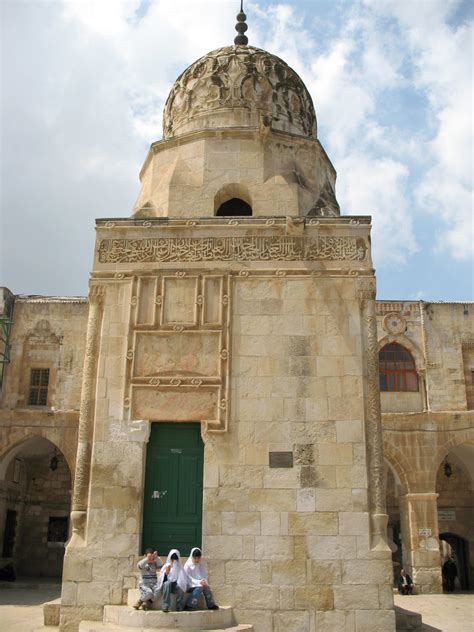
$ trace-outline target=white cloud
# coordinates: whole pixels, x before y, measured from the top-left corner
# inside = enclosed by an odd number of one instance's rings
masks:
[[[138,190],[138,172],[150,143],[161,138],[162,107],[173,81],[187,65],[208,51],[233,42],[236,0],[158,0],[145,5],[140,1],[95,0],[70,2],[4,3],[2,35],[4,49],[3,74],[3,142],[9,161],[3,184],[4,259],[8,273],[1,278],[16,292],[55,292],[58,286],[65,293],[84,293],[92,256],[94,217],[129,215]],[[377,268],[384,261],[405,261],[417,249],[413,218],[427,210],[425,227],[436,220],[438,228],[437,246],[456,258],[468,257],[471,246],[472,123],[470,109],[472,26],[451,27],[447,21],[456,2],[369,2],[338,5],[340,28],[325,40],[324,49],[297,1],[247,3],[250,42],[281,56],[302,75],[314,99],[322,141],[339,173],[338,196],[344,213],[374,215],[374,251]],[[384,104],[402,89],[425,99],[419,125],[408,132],[384,113]],[[24,263],[26,251],[35,261],[34,273]],[[24,234],[23,225],[29,225],[31,236]],[[56,262],[63,255],[65,264],[58,267]]]
[[[458,2],[441,0],[429,2],[399,2],[373,3],[374,7],[398,20],[406,42],[408,55],[412,64],[414,85],[426,95],[429,106],[427,114],[431,124],[431,140],[426,144],[425,169],[415,190],[416,199],[421,208],[439,219],[437,247],[443,249],[459,260],[466,260],[473,256],[474,249],[472,177],[473,172],[472,68],[473,22],[451,27],[448,20]]]
[[[402,262],[417,249],[406,191],[408,171],[403,164],[387,158],[373,159],[364,154],[355,152],[339,162],[339,168],[343,175],[339,184],[339,199],[346,211],[354,215],[373,215],[373,256],[375,261],[387,263]]]

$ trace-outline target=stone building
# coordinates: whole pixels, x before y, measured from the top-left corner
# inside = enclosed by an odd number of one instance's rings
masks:
[[[88,298],[23,297],[2,291],[3,382],[0,415],[0,529],[4,563],[12,559],[19,573],[56,573],[68,537],[62,577],[61,630],[95,631],[94,620],[116,625],[143,616],[124,607],[135,584],[134,562],[147,545],[163,554],[176,545],[185,556],[196,543],[205,549],[216,599],[232,608],[229,616],[258,630],[394,631],[392,559],[407,566],[421,591],[441,590],[439,538],[450,544],[469,582],[469,544],[474,540],[472,452],[474,448],[472,305],[376,302],[368,217],[341,216],[335,195],[335,171],[318,139],[313,100],[299,77],[280,58],[248,45],[242,32],[234,45],[211,52],[190,66],[175,82],[165,107],[162,140],[152,144],[140,175],[141,189],[131,218],[97,219],[96,245]],[[51,563],[30,568],[22,560],[33,551],[39,560],[46,550]]]

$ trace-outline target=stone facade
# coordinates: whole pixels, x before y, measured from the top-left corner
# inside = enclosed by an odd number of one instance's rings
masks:
[[[454,533],[468,541],[472,538],[472,472],[468,464],[473,441],[472,384],[472,317],[469,306],[376,302],[370,247],[370,217],[340,217],[334,190],[336,173],[317,139],[314,108],[302,81],[281,60],[261,50],[239,46],[216,50],[189,67],[173,87],[164,114],[165,139],[152,145],[141,174],[141,191],[131,219],[98,219],[95,254],[88,300],[16,297],[10,338],[11,352],[2,389],[0,462],[5,510],[23,458],[48,483],[68,465],[74,479],[71,501],[71,532],[64,559],[60,630],[75,631],[82,620],[102,620],[104,605],[124,605],[135,582],[134,563],[142,548],[148,441],[159,424],[199,423],[203,445],[202,540],[217,601],[232,606],[240,622],[251,623],[258,632],[331,630],[389,632],[394,631],[392,554],[406,565],[422,592],[441,590],[439,536],[455,548]],[[399,344],[415,361],[417,390],[379,392],[378,354],[388,344]],[[49,372],[45,400],[31,404],[41,385],[35,387],[32,370]],[[454,510],[463,527],[457,532],[457,522],[438,525],[437,493],[444,509]],[[219,210],[232,199],[245,204],[251,216],[227,216]],[[453,481],[440,467],[448,458]],[[19,550],[10,556],[21,569]],[[34,478],[31,474],[23,493],[29,493]],[[456,496],[451,493],[454,481],[460,482]],[[35,503],[46,508],[48,498]]]
[[[84,342],[89,306],[85,298],[28,297],[14,296],[2,287],[1,295],[12,299],[1,301],[3,305],[12,305],[13,309],[2,312],[2,331],[6,333],[2,357],[10,360],[5,365],[2,385],[0,415],[0,541],[2,548],[3,564],[12,560],[18,573],[24,575],[61,576],[65,542],[68,534],[72,477],[75,469],[78,416],[84,355]],[[38,369],[47,370],[49,376],[46,400],[40,404],[30,402],[31,372]],[[13,530],[12,537],[5,533],[6,527]],[[52,458],[56,459],[56,467],[51,468]]]
[[[437,592],[441,590],[439,534],[450,543],[454,534],[460,541],[458,547],[472,550],[474,534],[473,510],[474,506],[473,482],[474,478],[474,408],[471,397],[473,385],[473,304],[413,302],[382,302],[377,302],[379,348],[394,342],[411,351],[419,378],[419,390],[415,392],[381,393],[385,459],[389,468],[389,510],[391,527],[402,530],[397,561],[411,569],[413,578],[422,592]],[[458,550],[460,570],[464,573],[464,588],[474,585],[474,561]],[[448,462],[454,474],[446,476],[444,468]]]
[[[359,377],[348,372],[348,357],[340,376],[317,376],[318,354],[324,367],[328,365],[327,351],[345,325],[356,331],[353,320],[333,309],[333,301],[324,299],[330,279],[318,271],[282,275],[278,272],[239,270],[233,277],[232,325],[226,339],[233,354],[233,373],[242,373],[233,386],[223,386],[235,405],[208,417],[215,427],[227,427],[226,437],[244,442],[245,466],[239,464],[232,446],[209,449],[217,442],[227,445],[214,430],[206,441],[206,473],[204,531],[208,550],[214,537],[216,545],[241,551],[242,559],[210,562],[215,581],[222,582],[221,600],[228,601],[251,568],[254,575],[278,586],[278,598],[298,609],[306,603],[304,595],[325,607],[335,603],[333,583],[357,568],[357,560],[321,559],[298,570],[291,589],[288,584],[286,555],[301,549],[304,533],[310,533],[310,550],[331,556],[330,544],[339,533],[350,539],[354,529],[363,528],[364,514],[350,514],[344,494],[348,484],[367,484],[364,466],[358,474],[347,462],[352,457],[359,465],[362,425],[354,420],[329,419],[329,412],[341,407],[341,393],[351,392]],[[396,569],[403,562],[423,593],[441,591],[439,534],[456,534],[473,548],[473,522],[472,459],[474,420],[469,397],[473,364],[468,364],[472,324],[472,304],[377,301],[376,306],[378,348],[395,341],[411,351],[421,380],[415,406],[413,393],[381,393],[390,537],[398,549],[393,555]],[[13,483],[15,457],[30,468],[44,446],[27,443],[37,436],[51,441],[41,467],[51,484],[52,494],[65,493],[61,507],[50,507],[46,497],[31,497],[31,507],[18,522],[18,554],[13,554],[18,572],[25,568],[19,551],[40,552],[50,515],[68,513],[70,485],[66,470],[51,472],[48,466],[54,446],[67,457],[68,468],[74,473],[80,389],[68,390],[60,385],[82,381],[88,310],[87,300],[16,297],[11,339],[11,362],[6,367],[2,396],[2,515],[0,522],[3,542],[6,510],[18,510],[35,475]],[[62,336],[60,353],[70,361],[57,360],[57,385],[47,408],[28,407],[20,387],[25,355],[31,344],[31,333],[46,319],[57,337]],[[177,335],[185,332],[175,332],[162,305],[172,305],[182,323],[196,318],[189,314],[189,278],[171,273],[163,285],[152,274],[141,278],[140,301],[130,300],[124,314],[137,309],[139,328],[159,319]],[[221,279],[215,271],[196,281],[207,300],[198,306],[200,322],[219,321],[226,301]],[[111,434],[122,455],[137,449],[143,459],[148,422],[112,423]],[[140,490],[126,500],[115,467],[100,474],[111,483],[93,494],[98,497],[119,495],[125,510],[123,524],[141,531],[135,503],[140,503]],[[120,593],[136,585],[131,560],[139,551],[139,535],[135,534],[132,549],[122,560],[109,559]],[[268,450],[294,450],[295,467],[291,470],[268,469]],[[136,377],[129,380],[130,387],[139,386],[149,371],[137,336]],[[44,518],[38,536],[25,540],[27,515],[40,511]],[[201,371],[226,376],[221,357],[213,363],[199,353]],[[166,387],[181,411],[191,380],[179,388]],[[331,609],[317,611],[320,624],[342,617]],[[133,279],[113,272],[106,283],[131,284]],[[339,278],[334,300],[353,282],[345,275]],[[61,555],[61,548],[45,544],[50,561]],[[443,404],[432,399],[428,408],[427,393],[442,392]],[[65,595],[78,591],[78,579],[64,586]],[[216,413],[220,396],[214,383],[214,403],[208,411]],[[175,355],[177,373],[190,360]],[[167,302],[158,287],[175,293],[175,300]],[[100,616],[101,604],[80,610]],[[317,398],[308,397],[306,391],[318,382]],[[116,363],[126,365],[128,342]],[[186,291],[178,295],[178,281],[187,279]],[[93,576],[91,563],[88,572],[81,570],[86,584]],[[447,461],[454,471],[448,479],[443,471]],[[467,561],[469,580],[473,583],[472,559]],[[463,381],[464,390],[450,384],[454,378]],[[278,385],[273,393],[267,386],[277,379]],[[116,228],[103,228],[105,239]],[[133,440],[124,453],[127,433]],[[314,333],[317,322],[326,335]],[[239,589],[233,605],[242,604]],[[345,293],[353,301],[355,286]],[[220,453],[228,454],[222,464],[216,456]],[[269,623],[272,614],[258,613]],[[137,480],[134,466],[128,480]],[[437,364],[426,360],[431,357],[441,358]],[[387,316],[398,315],[391,326]],[[304,587],[309,579],[317,589]],[[57,561],[48,566],[58,573]],[[312,445],[319,438],[324,448]]]

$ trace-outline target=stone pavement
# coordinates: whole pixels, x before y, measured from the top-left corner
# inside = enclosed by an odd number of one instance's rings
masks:
[[[53,632],[59,629],[54,627],[43,628],[43,603],[58,598],[61,592],[61,585],[47,580],[43,581],[36,579],[29,581],[24,579],[19,582],[10,583],[2,582],[0,586],[0,629],[4,632],[30,632],[42,630]]]
[[[395,595],[395,604],[407,610],[421,614],[423,621],[423,632],[473,632],[474,628],[474,593],[454,593],[452,594],[432,594],[407,596]]]
[[[60,585],[36,581],[34,582],[21,582],[21,584],[0,585],[0,629],[4,632],[55,632],[59,628],[51,627],[43,628],[43,620],[42,603],[57,598],[60,594]],[[400,596],[395,595],[395,603],[405,609],[421,613],[423,617],[423,632],[472,632],[474,628],[474,593],[469,593],[456,594]]]

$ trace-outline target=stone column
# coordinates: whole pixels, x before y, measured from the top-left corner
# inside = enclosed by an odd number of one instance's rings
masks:
[[[367,455],[369,506],[371,521],[371,546],[372,550],[389,551],[386,536],[388,517],[386,512],[385,481],[385,471],[384,467],[379,384],[378,349],[375,304],[376,287],[374,278],[358,280],[357,291],[360,309],[362,330],[364,371],[364,398],[365,432]]]
[[[103,305],[105,293],[105,287],[98,285],[91,285],[89,293],[89,313],[83,374],[79,419],[76,467],[71,510],[72,536],[69,546],[77,546],[85,543],[85,532],[90,474],[91,449],[93,429],[98,361],[100,344],[100,337],[103,314]]]
[[[441,570],[441,563],[439,543],[437,504],[438,493],[430,492],[424,493],[408,493],[399,498],[402,527],[403,562],[412,578],[418,591],[422,593],[438,593],[442,591]]]

